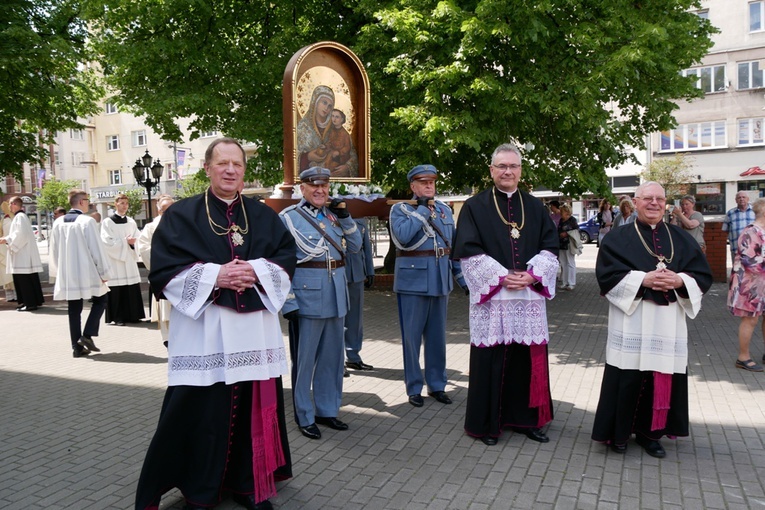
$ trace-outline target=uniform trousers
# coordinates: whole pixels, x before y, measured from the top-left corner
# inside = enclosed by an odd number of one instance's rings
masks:
[[[350,304],[350,308],[345,318],[345,353],[347,361],[357,363],[362,361],[359,353],[362,347],[363,335],[363,313],[364,281],[353,283],[348,282],[348,292]]]
[[[337,417],[341,403],[343,382],[343,333],[344,317],[317,319],[299,317],[298,331],[299,337],[297,349],[297,367],[293,389],[293,397],[298,425],[304,427],[314,423],[316,416],[325,417]]]
[[[77,343],[81,336],[91,337],[98,336],[99,332],[99,322],[106,308],[108,297],[108,292],[100,296],[94,296],[92,299],[92,305],[85,324],[85,329],[82,331],[81,319],[81,315],[83,308],[83,299],[72,300],[68,300],[68,313],[70,337],[73,348],[77,348]]]
[[[398,293],[397,297],[402,337],[405,381],[407,395],[420,395],[425,381],[430,392],[444,391],[447,381],[446,366],[446,336],[445,332],[448,296],[424,296]],[[423,382],[423,375],[419,361],[420,350],[424,340],[425,373]]]

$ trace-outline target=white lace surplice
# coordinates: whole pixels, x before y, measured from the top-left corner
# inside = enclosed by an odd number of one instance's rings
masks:
[[[217,382],[233,383],[251,380],[266,380],[288,373],[287,358],[278,315],[290,288],[290,279],[281,267],[263,259],[249,261],[255,272],[263,289],[255,287],[267,310],[240,314],[228,308],[213,305],[210,298],[221,266],[217,264],[198,264],[178,274],[164,289],[165,296],[172,304],[168,344],[168,385],[207,386]]]
[[[677,295],[677,302],[662,307],[650,301],[636,298],[646,272],[632,270],[612,289],[605,295],[609,302],[609,324],[606,354],[606,362],[618,368],[646,371],[654,371],[666,374],[686,372],[688,355],[686,316],[694,318],[700,309],[702,293],[694,279],[682,273],[678,275],[683,279],[689,296],[687,299]]]
[[[470,329],[471,345],[478,347],[486,347],[503,344],[517,343],[527,345],[546,345],[549,338],[545,296],[527,287],[521,290],[509,290],[503,287],[486,302],[480,303],[481,299],[489,293],[492,288],[497,286],[510,271],[490,256],[482,254],[461,260],[463,275],[470,290]],[[531,259],[528,264],[528,270],[541,279],[541,283],[551,299],[555,295],[555,282],[558,265],[557,258],[548,252],[544,251]]]

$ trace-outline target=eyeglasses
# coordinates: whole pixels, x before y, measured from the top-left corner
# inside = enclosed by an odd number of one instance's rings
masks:
[[[655,201],[660,204],[667,202],[666,201],[666,197],[652,196],[648,196],[650,197],[634,197],[636,198],[644,201],[647,203],[651,203]]]
[[[517,164],[513,164],[509,165],[504,164],[496,165],[492,164],[493,167],[503,172],[509,170],[517,170],[521,168],[521,165]]]

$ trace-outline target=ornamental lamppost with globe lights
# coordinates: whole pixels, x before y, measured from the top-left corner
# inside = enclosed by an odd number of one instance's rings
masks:
[[[159,187],[160,181],[163,171],[163,166],[158,159],[155,158],[152,165],[152,157],[147,149],[145,154],[141,158],[136,160],[136,162],[132,169],[134,176],[138,185],[146,189],[148,200],[148,218],[150,223],[152,220],[152,213],[151,196],[154,189]]]

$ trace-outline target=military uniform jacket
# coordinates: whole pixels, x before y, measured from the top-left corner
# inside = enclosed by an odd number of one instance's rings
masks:
[[[366,220],[364,219],[354,219],[362,239],[362,248],[357,252],[347,252],[346,268],[346,277],[349,283],[357,283],[365,281],[367,275],[374,275],[374,264],[372,248]]]
[[[361,235],[354,220],[350,217],[342,219],[338,218],[325,207],[319,209],[311,208],[304,198],[299,204],[288,207],[280,213],[280,217],[296,241],[297,248],[296,252],[297,266],[292,282],[292,291],[281,311],[285,314],[298,309],[301,317],[317,319],[344,317],[349,308],[345,267],[331,267],[311,268],[301,267],[302,263],[311,262],[346,261],[346,253],[355,253],[361,249]],[[343,255],[298,211],[299,207],[305,212],[318,224],[323,226],[326,233],[344,250]]]
[[[451,210],[445,203],[436,200],[433,212],[426,206],[411,205],[401,202],[392,206],[390,213],[390,224],[392,239],[398,250],[395,265],[394,292],[427,296],[447,296],[453,288],[452,275],[461,287],[465,286],[459,261],[452,261],[448,253],[454,236],[455,226]],[[435,251],[440,255],[415,256],[416,252]],[[411,257],[406,252],[412,252]]]

